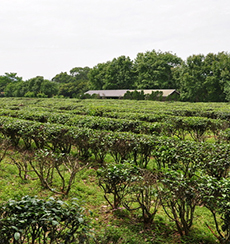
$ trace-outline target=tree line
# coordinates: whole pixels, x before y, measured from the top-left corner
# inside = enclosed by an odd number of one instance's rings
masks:
[[[41,75],[25,81],[15,73],[6,73],[0,77],[0,88],[1,96],[12,97],[49,97],[58,96],[62,97],[79,98],[88,90],[125,89],[177,89],[180,93],[180,100],[192,102],[221,102],[230,101],[230,54],[226,52],[193,55],[190,56],[185,60],[170,52],[164,52],[152,50],[144,53],[138,53],[135,59],[131,60],[129,56],[121,56],[105,63],[99,63],[92,68],[86,67],[75,67],[68,72],[62,72],[58,74],[50,80],[45,79]]]

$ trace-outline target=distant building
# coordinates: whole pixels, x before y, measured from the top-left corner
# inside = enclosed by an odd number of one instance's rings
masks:
[[[170,98],[173,98],[173,100],[178,100],[179,98],[179,92],[174,89],[153,89],[137,90],[124,89],[120,90],[90,90],[84,93],[87,94],[91,95],[95,94],[98,95],[102,98],[113,98],[117,99],[122,98],[127,91],[132,92],[136,91],[140,92],[143,91],[146,96],[146,94],[150,94],[153,92],[157,92],[157,91],[162,93],[162,100],[170,100]]]

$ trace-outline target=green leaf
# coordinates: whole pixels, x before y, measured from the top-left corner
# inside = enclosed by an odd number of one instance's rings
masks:
[[[57,221],[53,220],[52,223],[53,226],[57,226],[59,223]]]
[[[20,238],[20,233],[18,232],[17,231],[14,235],[14,238],[17,242]]]
[[[78,218],[79,223],[83,223],[84,221],[84,219],[82,218]]]

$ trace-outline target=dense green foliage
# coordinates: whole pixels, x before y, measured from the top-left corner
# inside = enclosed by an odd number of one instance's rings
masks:
[[[138,53],[136,58],[134,62],[135,70],[137,77],[136,88],[141,89],[169,89],[174,88],[174,89],[178,88],[176,81],[174,77],[174,70],[181,64],[182,60],[178,57],[168,52],[165,53],[153,51],[144,53]]]
[[[9,74],[7,72],[4,76],[0,76],[0,91],[2,92],[2,96],[11,97],[51,97],[55,96],[72,97],[76,97],[81,95],[88,90],[88,73],[91,68],[85,67],[83,68],[77,67],[70,70],[70,74],[67,74],[66,72],[58,74],[50,80],[44,79],[44,77],[40,76],[35,77],[28,80],[24,81],[14,73]]]
[[[223,53],[214,54],[210,53],[206,56],[202,55],[194,55],[187,58],[186,62],[183,63],[181,67],[180,84],[181,99],[184,101],[189,101],[196,102],[198,101],[203,102],[212,101],[214,102],[229,101],[229,87],[230,55],[222,52]]]
[[[94,67],[89,73],[90,82],[92,83],[92,87],[95,89],[130,89],[134,87],[135,80],[135,76],[133,67],[133,63],[130,59],[129,57],[121,56],[122,57],[115,58],[110,62],[105,63],[107,64],[102,64]]]
[[[65,203],[61,201],[57,201],[53,198],[46,201],[33,197],[26,196],[17,201],[15,200],[10,200],[5,204],[1,205],[0,210],[0,243],[6,244],[11,243],[29,243],[33,244],[38,243],[84,243],[84,239],[86,239],[86,232],[87,224],[82,210],[75,201],[70,204]]]
[[[100,63],[92,68],[86,67],[76,67],[70,70],[69,75],[66,71],[54,76],[51,81],[39,76],[24,81],[14,73],[6,73],[0,76],[0,88],[1,96],[12,97],[52,97],[87,98],[91,96],[83,94],[88,90],[128,89],[176,89],[180,94],[180,101],[199,102],[221,102],[230,101],[230,53],[222,52],[216,54],[210,53],[205,56],[201,54],[189,56],[186,60],[183,60],[175,54],[153,50],[142,53],[138,53],[135,59],[132,61],[129,57],[123,56],[118,57],[104,63]],[[134,94],[127,94],[126,98],[131,99],[138,99],[161,100],[157,94],[151,94],[151,96],[140,96],[140,94],[132,93]],[[93,96],[95,99],[99,96]]]

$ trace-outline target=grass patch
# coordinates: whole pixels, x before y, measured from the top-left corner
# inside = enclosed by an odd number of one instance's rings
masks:
[[[203,207],[197,207],[195,214],[194,224],[189,237],[181,239],[175,228],[174,222],[170,221],[162,209],[159,209],[153,223],[148,225],[144,225],[141,220],[141,215],[137,212],[133,213],[126,210],[122,210],[113,211],[105,200],[103,192],[97,183],[96,172],[96,167],[88,167],[77,173],[75,181],[70,191],[69,196],[63,199],[67,201],[72,198],[78,198],[83,205],[90,220],[94,238],[90,243],[99,243],[103,244],[116,243],[140,243],[172,244],[181,243],[193,244],[197,243],[204,244],[213,244],[217,242],[205,224],[207,222],[214,228],[211,215],[208,210]],[[27,180],[23,180],[19,177],[17,167],[10,162],[9,154],[0,164],[0,202],[4,202],[10,199],[18,199],[25,195],[36,196],[39,198],[47,199],[51,196],[58,199],[63,196],[55,194],[48,190],[42,188],[39,180],[32,174]],[[154,167],[155,161],[151,159],[148,166],[150,168]],[[23,155],[17,154],[17,159],[20,160]]]

